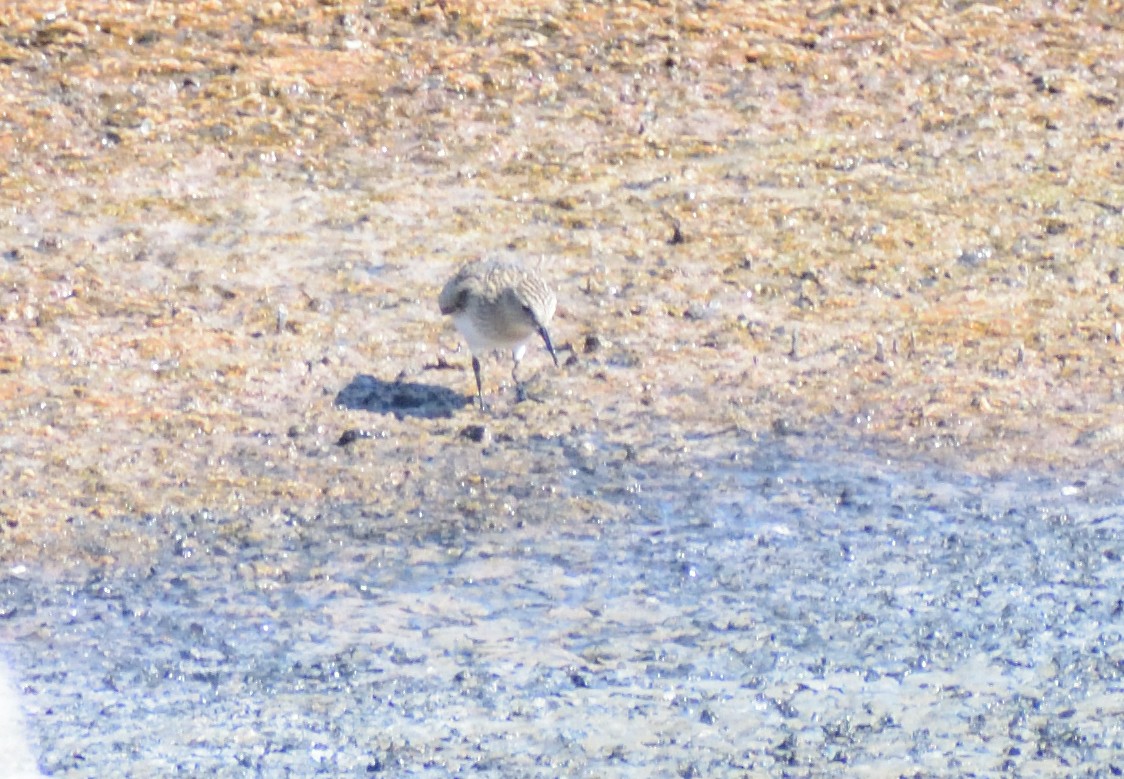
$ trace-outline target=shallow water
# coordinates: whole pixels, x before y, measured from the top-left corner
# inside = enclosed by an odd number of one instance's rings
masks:
[[[791,439],[754,442],[730,439],[727,453],[672,470],[636,465],[568,470],[556,499],[616,495],[624,517],[560,521],[533,517],[502,533],[443,531],[401,536],[409,523],[437,526],[444,506],[433,506],[427,519],[373,516],[354,506],[327,506],[316,516],[277,515],[262,527],[205,513],[150,518],[138,527],[160,551],[148,566],[126,569],[19,570],[4,573],[2,640],[23,690],[43,770],[51,776],[165,776],[173,770],[228,776],[392,775],[448,776],[470,769],[483,776],[820,775],[988,775],[1004,770],[1062,776],[1099,776],[1123,767],[1121,586],[1124,510],[1109,481],[1025,477],[985,480]]]

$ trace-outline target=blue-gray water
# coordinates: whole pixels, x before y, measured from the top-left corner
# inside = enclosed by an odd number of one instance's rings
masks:
[[[426,517],[367,517],[360,506],[325,507],[317,516],[284,515],[253,523],[204,513],[139,520],[136,533],[160,538],[162,555],[136,568],[4,571],[0,640],[22,691],[43,773],[61,777],[451,776],[540,777],[577,776],[1052,776],[1115,776],[1124,770],[1124,502],[1104,478],[1008,477],[990,480],[806,444],[781,441],[739,444],[726,453],[667,469],[624,465],[572,469],[565,493],[536,503],[532,519],[501,531],[425,530],[454,507],[436,502]],[[623,511],[608,518],[596,510],[611,503]],[[550,501],[567,510],[551,521]]]

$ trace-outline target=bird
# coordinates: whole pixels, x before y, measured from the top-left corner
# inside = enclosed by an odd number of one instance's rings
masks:
[[[525,355],[528,343],[536,334],[541,337],[556,366],[558,358],[547,328],[555,312],[557,301],[556,296],[539,274],[509,260],[475,260],[463,266],[444,286],[438,298],[440,313],[452,317],[455,327],[465,339],[472,354],[472,363],[480,408],[486,408],[482,386],[480,356],[490,351],[511,349],[513,359],[512,378],[516,385],[518,400],[524,400],[525,394],[517,374],[520,362]]]

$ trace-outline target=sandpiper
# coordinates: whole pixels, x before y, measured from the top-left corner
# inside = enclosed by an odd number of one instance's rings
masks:
[[[466,340],[472,353],[472,363],[480,406],[484,409],[480,362],[480,355],[493,350],[511,349],[514,362],[512,376],[520,400],[524,399],[524,391],[517,375],[519,364],[526,351],[528,341],[536,334],[540,335],[557,367],[558,360],[547,329],[556,309],[556,297],[539,275],[513,263],[496,260],[484,260],[468,263],[444,286],[439,297],[439,306],[442,314],[452,316],[456,327]]]

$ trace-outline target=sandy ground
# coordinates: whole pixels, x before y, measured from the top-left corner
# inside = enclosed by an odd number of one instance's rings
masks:
[[[73,7],[17,2],[0,11],[3,74],[0,333],[0,510],[5,516],[0,555],[21,560],[58,537],[63,520],[178,510],[265,511],[326,501],[374,501],[385,511],[426,500],[416,466],[471,423],[510,443],[584,426],[642,452],[654,437],[836,425],[985,472],[1117,462],[1124,443],[1120,383],[1122,37],[1113,8],[1029,4],[1022,7],[773,3],[717,10],[684,5],[253,3],[75,3]],[[506,251],[543,266],[561,296],[556,339],[571,357],[561,372],[532,357],[551,402],[537,409],[500,402],[492,419],[465,409],[450,418],[394,417],[339,406],[338,394],[359,377],[417,382],[436,390],[471,391],[467,355],[433,303],[441,282],[466,258]],[[353,427],[377,436],[345,452],[334,444]],[[493,394],[507,370],[488,366]]]
[[[697,504],[757,522],[749,508],[764,481],[723,482],[719,464],[784,451],[800,469],[853,456],[886,463],[890,481],[915,466],[985,500],[990,484],[1051,483],[1007,505],[1015,517],[1036,517],[1046,495],[1074,488],[1101,547],[1057,543],[1066,566],[1093,565],[1113,582],[1120,554],[1114,493],[1124,442],[1121,332],[1124,274],[1124,36],[1121,4],[772,3],[350,2],[13,2],[0,9],[0,553],[5,568],[4,639],[44,653],[72,597],[105,578],[145,598],[173,592],[184,539],[212,524],[241,550],[269,547],[295,527],[364,526],[364,555],[442,554],[449,542],[498,544],[494,565],[518,555],[505,532],[552,555],[567,551],[554,527],[616,527],[615,549],[630,549],[629,526],[672,504],[687,485],[702,485]],[[468,355],[435,306],[441,283],[466,259],[508,253],[540,268],[558,289],[559,370],[538,350],[524,361],[537,402],[515,404],[504,360],[485,365],[490,415],[466,404],[473,387]],[[253,572],[206,593],[237,603],[291,574],[282,552],[247,562]],[[71,723],[48,750],[54,770],[80,776],[86,709],[66,698]],[[1108,613],[1056,592],[1057,602],[1085,608],[1081,630],[1108,641]],[[52,682],[81,666],[81,653],[60,652],[37,689],[65,698]],[[1062,662],[1056,679],[1072,681],[1067,651],[1042,645],[1034,663]],[[74,616],[77,647],[97,631],[95,615]],[[1095,674],[1099,692],[1115,694],[1111,657]],[[1043,564],[1022,584],[1061,586]],[[1119,737],[1097,732],[1090,765]],[[651,560],[625,555],[625,580]],[[865,483],[855,474],[837,477],[843,494]],[[31,728],[49,732],[45,703]],[[1003,698],[1014,718],[1026,699]]]

